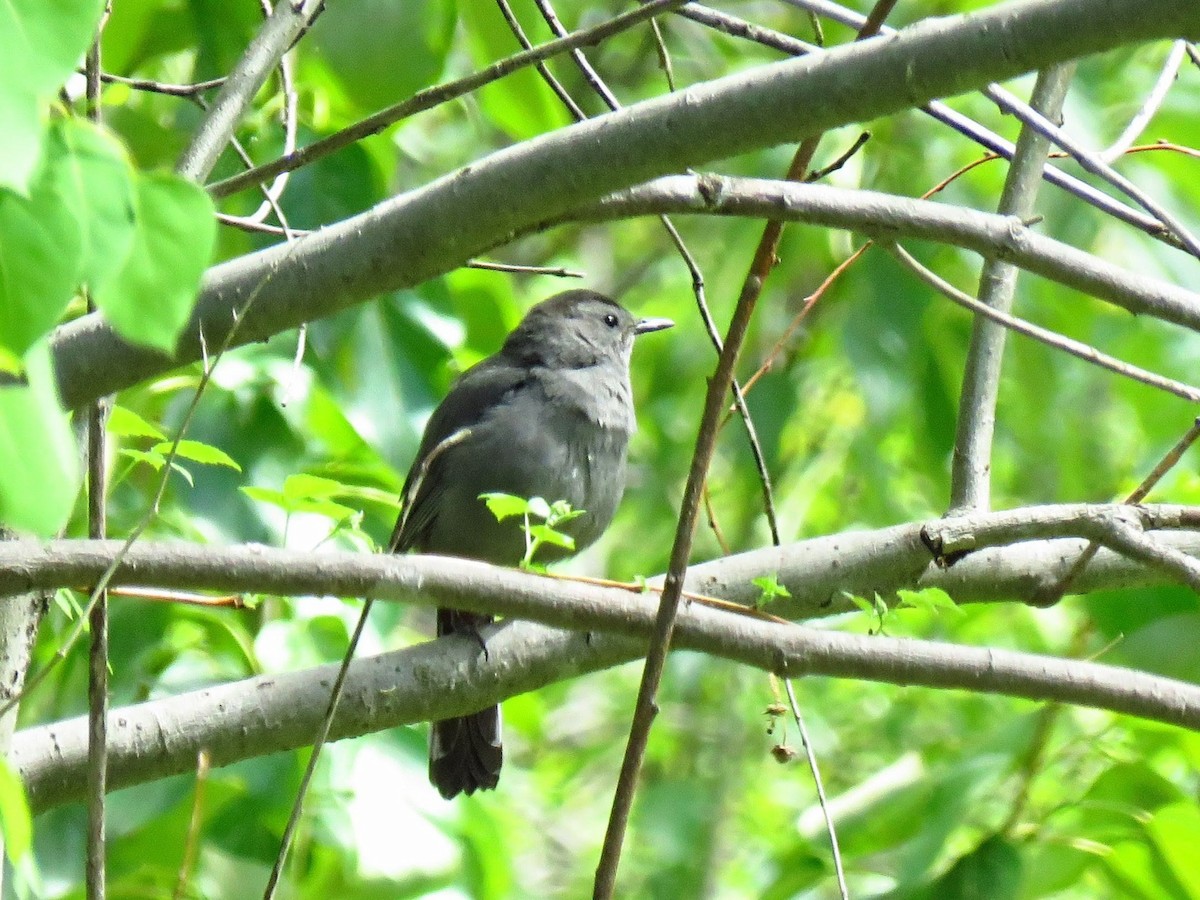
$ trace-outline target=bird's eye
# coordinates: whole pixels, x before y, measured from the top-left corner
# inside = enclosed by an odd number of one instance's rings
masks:
[[[617,315],[610,313],[604,316],[604,323],[611,328],[617,327],[619,321]]]

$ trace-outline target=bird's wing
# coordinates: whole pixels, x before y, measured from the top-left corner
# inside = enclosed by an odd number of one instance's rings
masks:
[[[394,553],[420,547],[423,536],[432,522],[438,508],[437,498],[445,490],[446,482],[442,465],[446,451],[457,444],[470,440],[470,429],[477,424],[495,407],[531,385],[533,379],[527,367],[514,365],[499,355],[488,358],[463,374],[433,414],[427,426],[415,460],[407,476],[403,495],[404,504],[392,536],[390,547]]]

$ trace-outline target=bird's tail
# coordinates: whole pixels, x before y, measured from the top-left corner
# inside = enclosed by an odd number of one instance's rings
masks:
[[[503,759],[500,707],[494,706],[469,715],[434,722],[430,732],[429,779],[445,799],[450,799],[460,793],[472,794],[477,790],[493,789],[497,786]],[[457,632],[478,638],[478,629],[493,621],[493,617],[440,608],[437,613],[437,633],[439,637]]]

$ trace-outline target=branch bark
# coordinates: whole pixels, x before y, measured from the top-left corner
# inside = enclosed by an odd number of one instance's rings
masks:
[[[146,543],[133,546],[111,582],[297,595],[332,594],[432,606],[450,605],[594,632],[590,640],[532,623],[509,621],[488,634],[486,659],[475,641],[440,641],[353,663],[333,738],[463,713],[566,677],[615,665],[642,655],[656,604],[639,593],[439,557],[290,552],[257,546],[223,547]],[[1169,556],[1200,557],[1200,508],[1175,506],[1067,505],[973,515],[833,536],[734,556],[689,568],[686,589],[749,604],[756,598],[752,577],[773,573],[794,595],[771,608],[773,613],[812,618],[854,609],[846,594],[891,596],[899,588],[942,587],[960,602],[1038,596],[1073,564],[1087,541],[1058,537],[1075,533]],[[1200,688],[1128,670],[1013,653],[803,629],[691,604],[682,609],[676,644],[788,675],[818,674],[984,691],[1085,704],[1200,729]],[[198,750],[209,749],[215,765],[308,744],[322,713],[336,666],[251,679],[110,713],[110,790],[192,769]],[[14,738],[12,754],[38,810],[82,797],[86,783],[86,718],[24,730]],[[102,574],[121,545],[118,541],[0,542],[0,594],[87,583]],[[1156,558],[1147,567],[1102,550],[1076,581],[1077,590],[1159,583],[1177,571]],[[18,608],[10,598],[0,609]]]
[[[260,294],[238,330],[237,343],[256,341],[384,292],[415,284],[445,272],[539,222],[561,216],[613,192],[681,168],[804,137],[851,122],[873,118],[1072,58],[1143,40],[1200,36],[1200,8],[1191,0],[1037,0],[998,6],[974,15],[922,22],[896,35],[841,48],[817,58],[787,60],[636,105],[499,152],[473,165],[298,241],[294,249],[273,248],[216,266],[207,274],[193,317],[172,355],[126,344],[98,316],[86,316],[57,330],[52,344],[64,403],[73,407],[200,357],[202,332],[209,346],[220,344],[231,328],[233,313],[254,290]]]
[[[1068,504],[977,514],[832,535],[778,547],[768,547],[688,567],[684,591],[751,607],[761,592],[750,579],[773,574],[792,596],[774,601],[765,611],[791,620],[824,617],[857,609],[846,595],[894,597],[896,590],[941,587],[961,603],[1015,600],[1033,602],[1064,573],[1092,537],[1111,544],[1125,539],[1107,537],[1113,521],[1170,551],[1200,558],[1200,508],[1174,505]],[[267,593],[283,596],[332,595],[457,608],[536,620],[567,627],[619,628],[630,592],[442,557],[372,555],[342,552],[299,553],[255,545],[224,547],[177,543],[137,542],[128,551],[109,584]],[[94,583],[123,545],[120,541],[17,541],[0,542],[0,596]],[[1182,583],[1181,573],[1104,550],[1073,582],[1077,592]]]
[[[1200,686],[1111,666],[1007,651],[829,632],[761,621],[693,605],[680,610],[674,645],[717,655],[791,677],[822,675],[861,678],[903,685],[961,689],[1092,706],[1200,730]],[[330,737],[339,739],[411,723],[457,715],[560,680],[641,657],[655,611],[651,602],[626,594],[638,637],[569,633],[527,622],[504,622],[485,631],[486,658],[474,638],[445,639],[353,662]],[[320,721],[337,664],[295,673],[263,676],[112,711],[110,716],[109,787],[114,789],[195,770],[196,753],[204,749],[216,765],[308,745]],[[81,798],[86,780],[86,719],[80,718],[24,730],[14,737],[10,760],[23,779],[35,812]],[[579,616],[580,626],[607,618]]]

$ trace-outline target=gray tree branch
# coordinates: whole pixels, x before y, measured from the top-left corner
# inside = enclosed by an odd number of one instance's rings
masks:
[[[982,510],[990,507],[991,465],[996,406],[1006,335],[1005,327],[978,314],[973,318],[971,339],[964,367],[952,459],[950,509],[954,511]],[[998,207],[998,214],[1026,221],[1033,213],[1050,146],[1049,141],[1026,124],[1021,130]],[[1020,268],[991,256],[986,259],[980,276],[979,301],[1004,313],[1011,312]],[[1057,122],[1076,67],[1071,63],[1054,66],[1038,74],[1030,105]]]
[[[680,611],[675,646],[714,654],[788,676],[825,675],[862,678],[896,684],[971,690],[1085,705],[1200,729],[1200,686],[1111,666],[1007,651],[829,632],[757,620],[691,604]],[[636,595],[626,595],[627,630],[642,637],[573,634],[529,622],[508,621],[485,630],[486,658],[474,639],[450,638],[352,662],[331,736],[336,739],[467,712],[551,682],[622,663],[642,655],[655,607]],[[197,752],[205,749],[215,766],[309,744],[320,720],[336,664],[288,674],[263,676],[112,711],[110,718],[109,785],[114,789],[193,770]],[[86,720],[82,718],[24,730],[14,737],[10,760],[23,778],[34,811],[79,799],[85,783]],[[599,609],[580,606],[577,625],[587,625]]]
[[[332,736],[343,737],[462,712],[565,678],[639,657],[657,604],[638,592],[437,557],[291,552],[256,546],[228,547],[141,543],[133,546],[112,583],[309,595],[364,596],[425,606],[447,605],[593,632],[591,640],[527,622],[508,621],[487,635],[488,657],[483,659],[474,641],[447,640],[355,662]],[[1087,541],[1061,537],[1076,534],[1120,546],[1149,561],[1142,566],[1107,550],[1099,553],[1075,583],[1078,591],[1178,580],[1177,556],[1195,568],[1200,550],[1200,508],[1168,505],[1137,506],[1076,504],[978,514],[834,536],[729,557],[690,568],[686,589],[746,604],[758,595],[750,578],[773,573],[793,594],[770,611],[804,619],[854,609],[848,594],[891,596],[898,588],[942,587],[960,601],[1033,598],[1073,563]],[[818,674],[984,691],[1089,705],[1200,729],[1200,688],[1129,670],[1023,654],[804,629],[690,603],[681,613],[676,644],[788,675]],[[111,789],[190,770],[199,749],[207,748],[216,764],[305,745],[312,739],[336,666],[252,679],[112,712],[109,721]],[[25,778],[36,809],[81,797],[86,779],[86,718],[21,731],[13,741],[12,758]],[[104,571],[121,544],[115,541],[0,542],[0,594],[87,583]]]
[[[809,136],[851,122],[881,116],[1072,58],[1143,40],[1200,36],[1200,8],[1191,0],[1038,0],[1001,5],[973,15],[924,21],[892,37],[840,48],[818,57],[788,60],[694,87],[527,141],[296,242],[293,249],[276,247],[216,266],[206,276],[194,314],[173,355],[125,344],[98,316],[86,316],[59,329],[52,342],[63,400],[72,407],[201,356],[201,333],[210,347],[221,343],[248,294],[260,292],[237,332],[237,343],[256,341],[382,293],[418,283],[452,269],[538,223],[555,218],[616,191],[678,169]]]
[[[775,218],[850,230],[889,241],[904,237],[948,243],[994,257],[1137,314],[1145,314],[1200,331],[1200,295],[1164,281],[1127,271],[1098,257],[1036,233],[1016,218],[882,193],[749,178],[734,178],[706,174],[669,176],[611,195],[589,209],[572,212],[571,220],[596,221],[665,212]]]
[[[175,170],[194,181],[203,181],[213,169],[221,153],[231,140],[235,128],[246,108],[292,44],[308,24],[310,19],[321,6],[320,0],[278,0],[272,13],[248,47],[236,66],[224,80],[220,92],[178,162]]]

